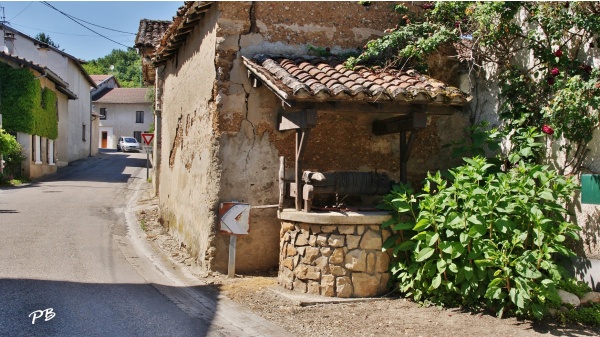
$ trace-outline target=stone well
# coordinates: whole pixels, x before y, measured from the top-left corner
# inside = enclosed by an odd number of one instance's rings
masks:
[[[385,212],[331,212],[309,213],[286,209],[279,213],[282,226],[280,236],[280,255],[278,279],[279,284],[285,288],[299,292],[334,297],[369,297],[383,294],[389,289],[388,284],[390,276],[388,269],[390,258],[388,252],[382,252],[382,244],[392,233],[387,229],[382,229],[380,224],[389,219],[390,215]]]

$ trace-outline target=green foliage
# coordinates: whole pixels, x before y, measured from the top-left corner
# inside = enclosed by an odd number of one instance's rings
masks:
[[[486,150],[491,153],[495,153],[500,149],[499,140],[501,133],[495,128],[488,130],[489,124],[488,122],[483,122],[465,129],[466,134],[465,137],[444,146],[445,147],[453,147],[451,154],[452,158],[473,157],[477,156],[486,157],[487,155]]]
[[[141,57],[136,53],[135,49],[131,48],[126,51],[119,49],[115,49],[109,54],[107,56],[96,59],[83,64],[84,69],[90,74],[113,74],[118,81],[121,87],[127,88],[134,87],[142,87],[141,76]],[[110,68],[111,65],[115,67],[112,71]]]
[[[592,291],[591,287],[587,283],[577,280],[573,278],[569,278],[561,281],[558,284],[558,288],[573,294],[580,298],[585,294]]]
[[[530,156],[521,154],[528,147],[529,135],[543,131],[551,137],[564,137],[567,160],[561,167],[561,172],[577,173],[586,153],[586,147],[599,123],[598,114],[600,107],[600,72],[587,63],[585,50],[600,47],[597,38],[600,33],[600,5],[596,2],[504,2],[500,1],[466,2],[439,1],[434,3],[423,3],[424,14],[409,12],[407,6],[399,5],[394,8],[403,16],[396,27],[387,30],[385,36],[367,43],[362,54],[347,61],[346,66],[353,67],[360,64],[369,65],[408,66],[423,70],[427,68],[427,56],[438,51],[443,46],[451,42],[462,44],[474,56],[468,62],[474,70],[493,64],[498,71],[500,87],[500,106],[499,113],[505,132],[518,156],[535,163],[544,153],[542,146]],[[486,75],[473,70],[472,74]]]
[[[17,142],[16,138],[8,133],[4,129],[0,129],[0,153],[2,156],[2,158],[5,162],[4,173],[3,177],[6,180],[10,180],[9,178],[19,173],[18,169],[21,163],[25,158],[22,154],[22,146]]]
[[[47,44],[58,49],[60,46],[53,41],[50,36],[42,32],[39,32],[34,38],[39,41]]]
[[[58,136],[58,125],[56,104],[57,102],[57,94],[48,88],[43,88],[41,92],[41,105],[36,109],[34,114],[35,116],[34,134],[51,139],[56,139]]]
[[[3,63],[0,63],[0,93],[0,112],[3,116],[3,126],[6,130],[14,132],[21,132],[33,134],[34,128],[34,112],[41,101],[39,81],[34,81],[34,75],[29,71],[25,69],[13,68]]]
[[[472,159],[464,158],[465,164],[449,171],[451,178],[445,180],[439,172],[427,177],[422,194],[417,195],[407,186],[395,186],[392,192],[384,198],[381,208],[393,211],[394,218],[383,225],[399,232],[384,243],[384,249],[390,249],[397,260],[393,263],[392,272],[399,285],[400,291],[418,301],[426,300],[439,305],[458,305],[476,307],[484,303],[501,317],[505,313],[538,318],[542,317],[549,305],[558,301],[555,284],[562,278],[561,270],[552,259],[553,255],[574,256],[564,243],[567,238],[578,240],[578,227],[566,221],[563,202],[571,197],[575,187],[573,182],[546,167],[523,162],[506,172],[501,172],[485,159],[478,157]]]
[[[594,304],[590,307],[580,307],[568,310],[567,312],[558,312],[559,320],[566,324],[568,322],[573,323],[580,323],[593,326],[600,326],[600,304]]]
[[[33,74],[28,69],[13,68],[3,63],[0,66],[0,77],[2,80],[0,83],[0,112],[3,116],[3,127],[7,130],[13,132],[23,132],[29,134],[34,134],[52,139],[56,139],[58,135],[58,126],[56,106],[57,96],[53,91],[47,88],[42,89],[39,80],[35,79]]]

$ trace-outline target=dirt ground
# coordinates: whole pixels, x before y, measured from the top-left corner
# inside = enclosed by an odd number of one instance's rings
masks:
[[[565,326],[549,321],[539,323],[511,318],[499,319],[487,313],[462,312],[458,309],[443,309],[435,307],[423,307],[416,303],[393,295],[376,299],[350,302],[318,296],[306,296],[287,291],[277,285],[277,272],[273,271],[264,275],[236,275],[236,279],[229,279],[223,274],[202,271],[195,267],[194,259],[170,236],[158,222],[158,208],[156,200],[147,196],[139,201],[140,209],[137,213],[139,224],[146,231],[147,239],[159,248],[177,264],[191,272],[204,282],[211,285],[232,300],[289,331],[292,335],[299,336],[426,336],[430,337],[463,336],[525,337],[534,336],[600,336],[600,329],[580,326]]]

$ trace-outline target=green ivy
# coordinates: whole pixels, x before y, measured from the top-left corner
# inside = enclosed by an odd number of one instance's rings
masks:
[[[34,76],[31,72],[25,69],[13,68],[3,63],[0,63],[0,93],[0,112],[3,116],[3,126],[6,130],[14,132],[21,132],[29,134],[34,134],[34,118],[35,110],[41,102],[39,81],[35,81]]]
[[[48,88],[41,88],[40,82],[34,78],[34,76],[28,69],[13,68],[3,63],[0,63],[0,103],[0,112],[3,116],[3,127],[7,130],[13,132],[20,132],[37,135],[51,139],[56,139],[58,136],[58,125],[56,105],[57,99],[57,94]]]
[[[43,88],[41,94],[41,106],[36,111],[36,117],[35,134],[51,139],[56,139],[58,135],[58,129],[57,110],[56,106],[57,102],[57,94],[48,88]]]

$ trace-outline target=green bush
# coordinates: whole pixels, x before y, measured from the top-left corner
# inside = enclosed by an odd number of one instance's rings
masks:
[[[18,169],[25,158],[21,153],[22,149],[21,145],[17,142],[16,138],[8,133],[4,130],[0,128],[0,154],[2,154],[2,158],[6,163],[4,169],[4,173],[3,177],[9,180],[8,177],[13,176],[19,173]]]
[[[508,313],[540,319],[559,299],[556,292],[556,283],[563,278],[561,270],[552,257],[556,254],[571,256],[575,255],[563,244],[567,237],[578,240],[577,232],[580,228],[566,221],[563,203],[571,197],[575,187],[571,179],[559,175],[548,167],[521,162],[505,173],[483,158],[477,157],[472,159],[464,158],[465,164],[449,171],[449,178],[443,178],[440,172],[428,175],[422,193],[417,195],[407,186],[395,186],[380,207],[393,211],[393,219],[384,223],[382,227],[390,227],[399,232],[385,242],[384,249],[391,249],[396,259],[392,266],[392,272],[402,293],[419,301],[426,301],[439,305],[461,305],[469,307],[486,307],[496,311],[499,316]]]

